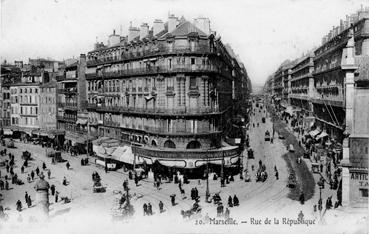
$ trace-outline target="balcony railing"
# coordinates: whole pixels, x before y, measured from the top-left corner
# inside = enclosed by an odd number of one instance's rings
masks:
[[[231,72],[226,70],[217,68],[216,66],[208,65],[196,65],[192,66],[188,65],[176,65],[171,67],[167,66],[157,66],[149,68],[141,68],[124,70],[112,72],[103,72],[102,74],[98,74],[95,76],[86,77],[87,79],[104,78],[112,78],[129,76],[144,75],[156,74],[167,73],[180,73],[184,72],[203,73],[205,72],[220,73],[225,76],[231,76]]]
[[[59,107],[66,108],[76,108],[78,107],[77,103],[70,103],[66,102],[68,103],[62,103],[61,102],[57,103],[58,108]]]
[[[157,149],[151,148],[147,148],[133,147],[132,150],[135,155],[140,156],[145,156],[145,157],[149,156],[153,158],[163,158],[182,159],[180,158],[187,159],[215,159],[213,158],[220,159],[226,157],[233,157],[239,155],[239,149],[231,147],[227,148],[211,150],[177,150],[175,149],[165,150],[158,148]]]
[[[75,118],[66,116],[56,116],[56,119],[60,121],[64,121],[71,122],[75,123],[77,120],[76,116]]]
[[[175,47],[171,49],[167,47],[154,48],[146,50],[143,50],[135,52],[131,51],[127,52],[124,52],[121,57],[107,57],[107,58],[91,60],[87,61],[87,66],[95,66],[100,65],[106,63],[112,63],[129,60],[133,59],[137,59],[141,58],[158,56],[168,54],[182,53],[194,54],[192,53],[202,54],[206,54],[215,53],[215,52],[211,50],[209,46],[197,46],[193,47],[189,46],[175,46]]]
[[[72,95],[77,93],[77,89],[75,88],[66,88],[64,89],[58,89],[58,93],[65,94],[67,94]]]
[[[107,112],[122,113],[146,114],[150,114],[177,115],[193,115],[214,114],[218,114],[222,113],[217,109],[213,108],[185,108],[179,109],[151,108],[136,108],[132,107],[112,106],[107,106],[103,104],[91,104],[91,103],[86,106],[90,109],[93,109],[97,111]]]

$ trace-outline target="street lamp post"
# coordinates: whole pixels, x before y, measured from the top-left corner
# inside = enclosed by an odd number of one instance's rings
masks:
[[[206,182],[206,199],[207,203],[209,198],[210,197],[209,186],[209,156],[207,153],[207,167],[206,171],[207,169],[206,177],[207,175]]]
[[[224,187],[225,186],[224,173],[224,151],[223,151],[222,155],[222,159],[221,174],[221,187]]]

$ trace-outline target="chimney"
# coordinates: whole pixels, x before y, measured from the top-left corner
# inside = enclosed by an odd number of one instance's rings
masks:
[[[141,26],[140,31],[140,39],[142,39],[148,36],[149,32],[149,27],[147,23],[143,23]]]
[[[156,19],[153,24],[153,35],[155,36],[159,33],[165,29],[164,26],[164,24],[162,20],[158,19]]]
[[[140,35],[140,30],[136,27],[129,26],[131,27],[129,27],[128,38],[128,42],[132,41],[135,38]]]
[[[200,17],[194,20],[194,25],[203,32],[208,35],[212,34],[211,33],[210,26],[210,20],[208,18]]]
[[[178,21],[177,17],[176,17],[172,14],[173,15],[169,15],[168,20],[168,33],[171,33],[176,28]]]
[[[120,43],[120,35],[115,34],[115,30],[113,30],[113,34],[110,35],[108,41],[108,45],[109,47],[112,46],[116,45]]]

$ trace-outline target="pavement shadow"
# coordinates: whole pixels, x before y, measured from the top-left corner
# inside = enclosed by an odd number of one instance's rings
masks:
[[[52,218],[65,214],[70,212],[71,208],[69,208],[71,207],[60,210],[57,211],[52,215],[49,217]]]

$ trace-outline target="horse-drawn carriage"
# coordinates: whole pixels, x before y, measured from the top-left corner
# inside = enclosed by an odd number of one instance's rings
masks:
[[[220,193],[215,193],[212,198],[213,202],[213,203],[217,205],[217,204],[221,203],[221,198],[219,194]]]
[[[198,203],[196,202],[195,202],[192,207],[191,209],[184,211],[185,210],[181,210],[181,214],[183,218],[187,218],[186,217],[190,218],[195,215],[198,216],[196,215],[201,215],[201,211],[202,209]]]
[[[265,182],[268,176],[267,172],[265,171],[267,170],[261,170],[259,169],[256,174],[256,182]]]
[[[23,151],[22,154],[22,156],[21,156],[23,160],[30,160],[31,158],[31,153],[27,151]]]
[[[100,176],[99,175],[96,171],[93,175],[93,192],[96,193],[106,192],[106,188],[102,185]]]
[[[68,160],[63,159],[60,151],[51,151],[47,152],[47,157],[50,157],[54,159],[52,159],[53,163],[56,163],[65,162]]]

